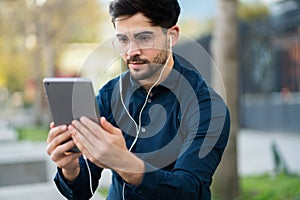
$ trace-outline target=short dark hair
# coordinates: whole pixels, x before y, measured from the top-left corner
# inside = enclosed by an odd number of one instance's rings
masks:
[[[146,17],[150,19],[153,26],[160,26],[163,28],[169,28],[173,26],[177,23],[180,12],[180,8],[179,4],[177,0],[115,0],[110,3],[109,8],[109,12],[112,18],[112,22],[115,26],[115,19],[122,16],[126,16],[130,17],[138,13],[142,13]]]

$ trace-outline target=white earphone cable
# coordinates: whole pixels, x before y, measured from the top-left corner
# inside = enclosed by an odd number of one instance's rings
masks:
[[[147,104],[147,102],[152,90],[159,82],[167,65],[172,54],[172,38],[170,35],[170,52],[162,70],[157,80],[150,88],[145,99],[145,101],[140,111],[138,121],[138,125],[131,115],[125,105],[122,94],[122,80],[121,78],[122,70],[119,77],[119,85],[120,91],[119,89],[120,95],[120,97],[122,105],[130,119],[132,120],[136,128],[136,135],[134,140],[129,149],[130,153],[136,143],[140,134],[142,113]],[[122,196],[123,200],[125,200],[125,183],[123,183],[122,192]]]
[[[92,177],[91,172],[87,159],[85,155],[83,155],[83,157],[85,161],[88,171],[89,177],[89,183],[90,191],[92,195],[93,196],[89,199],[94,200],[95,200],[94,196],[94,192],[92,186]]]
[[[167,65],[172,54],[172,37],[170,37],[170,52],[162,70],[157,80],[150,88],[148,92],[144,103],[140,111],[138,121],[138,125],[131,115],[125,105],[122,94],[122,80],[121,78],[122,70],[119,77],[119,89],[121,101],[122,105],[130,119],[132,120],[136,128],[136,135],[134,140],[129,149],[130,153],[136,143],[138,139],[140,133],[141,125],[142,113],[147,104],[147,102],[152,90],[159,82]],[[92,187],[92,177],[91,172],[87,159],[85,155],[83,155],[88,171],[89,177],[89,181],[90,191],[92,195],[91,199],[94,200],[94,194],[95,194]],[[125,200],[125,183],[123,183],[122,194],[122,196],[123,200]]]

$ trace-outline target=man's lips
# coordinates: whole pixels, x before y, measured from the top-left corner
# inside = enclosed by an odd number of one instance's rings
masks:
[[[141,62],[143,61],[139,62],[136,61],[128,63],[131,64],[145,64],[147,62]]]
[[[129,64],[129,68],[136,69],[141,68],[143,64],[144,66],[145,62],[130,62]]]
[[[130,68],[140,68],[143,66],[141,65],[147,64],[147,61],[143,60],[131,59],[133,60],[129,60],[128,65]]]
[[[141,59],[140,57],[136,56],[134,56],[127,60],[127,65],[129,68],[136,69],[140,69],[146,64],[151,63],[146,59]]]

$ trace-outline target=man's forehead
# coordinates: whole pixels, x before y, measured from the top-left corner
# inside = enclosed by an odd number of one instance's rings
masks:
[[[124,30],[126,29],[118,30],[116,28],[116,34],[123,35],[136,35],[142,33],[154,33],[158,32],[161,28],[157,27],[153,27],[153,26],[151,27],[143,27],[131,29],[128,29]]]
[[[162,27],[158,26],[153,26],[150,19],[146,17],[141,13],[138,13],[132,16],[121,16],[116,18],[115,23],[115,28],[117,33],[132,33],[134,34],[143,31],[143,30],[156,32],[157,31]]]

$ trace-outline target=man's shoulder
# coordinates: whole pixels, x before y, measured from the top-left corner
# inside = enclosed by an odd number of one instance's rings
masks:
[[[184,79],[185,80],[187,80],[189,84],[197,96],[202,99],[205,98],[212,98],[221,102],[223,101],[222,97],[212,88],[202,75],[200,71],[194,67],[184,65],[178,62],[177,61],[178,66],[176,66],[176,68],[180,73]],[[184,92],[189,91],[189,90],[185,89]]]
[[[179,71],[189,82],[206,82],[200,71],[195,67],[190,64],[186,64],[188,63],[182,61],[181,59],[176,56],[174,56],[175,64],[174,66],[175,70]]]
[[[197,71],[197,69],[186,66],[185,65],[179,64],[179,68],[180,73],[184,78],[184,79],[188,81],[191,86],[195,89],[201,87],[208,87],[205,79],[199,71]]]

